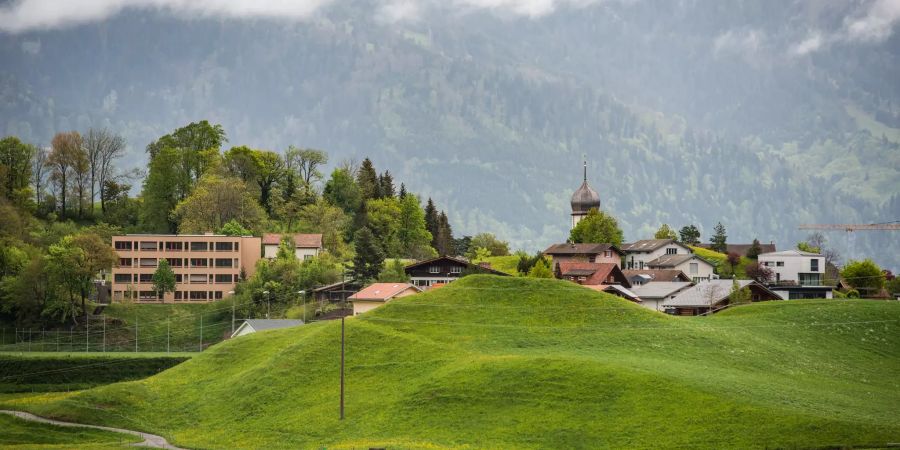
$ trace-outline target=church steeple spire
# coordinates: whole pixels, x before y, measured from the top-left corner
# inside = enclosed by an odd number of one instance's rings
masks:
[[[586,155],[584,155],[583,166],[583,183],[573,194],[571,199],[572,213],[572,228],[583,218],[586,217],[590,210],[600,208],[600,198],[598,193],[590,187],[587,181],[587,168]]]
[[[584,182],[587,182],[587,170],[586,155],[583,155],[584,169]]]

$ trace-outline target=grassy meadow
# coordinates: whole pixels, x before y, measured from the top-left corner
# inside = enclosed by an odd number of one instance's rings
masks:
[[[346,321],[346,419],[338,418],[340,343],[340,322],[334,321],[260,333],[228,341],[166,371],[143,380],[112,384],[76,393],[12,397],[0,396],[0,406],[72,421],[115,426],[161,434],[177,445],[199,448],[497,448],[698,447],[751,448],[774,447],[878,447],[900,440],[900,377],[900,302],[853,300],[770,302],[737,307],[710,317],[671,317],[563,281],[472,275],[439,290],[396,300],[376,310]]]

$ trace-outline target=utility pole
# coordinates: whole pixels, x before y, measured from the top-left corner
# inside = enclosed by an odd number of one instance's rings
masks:
[[[346,317],[342,316],[341,321],[341,350],[340,373],[340,420],[344,420],[344,403],[345,377],[344,373],[345,367],[345,318]]]
[[[229,295],[231,296],[232,300],[232,310],[231,329],[231,334],[233,335],[235,331],[235,301],[234,297],[235,291],[231,290],[233,291],[229,291]]]

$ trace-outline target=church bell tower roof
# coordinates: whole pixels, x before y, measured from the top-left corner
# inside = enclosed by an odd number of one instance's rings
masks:
[[[595,190],[591,188],[587,181],[587,165],[585,160],[584,165],[584,177],[583,182],[579,188],[574,192],[571,198],[571,205],[573,214],[585,214],[594,208],[599,209],[601,203],[599,194]]]

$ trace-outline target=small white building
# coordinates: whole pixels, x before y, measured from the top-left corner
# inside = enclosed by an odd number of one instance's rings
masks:
[[[632,290],[641,300],[641,305],[653,310],[662,312],[664,310],[662,306],[665,301],[673,299],[681,292],[693,286],[693,283],[682,281],[661,281],[657,282],[651,282],[634,287]]]
[[[295,246],[295,254],[298,260],[306,260],[318,256],[323,249],[323,243],[322,234],[294,234],[292,236]],[[268,233],[263,235],[262,241],[263,251],[263,257],[267,259],[274,259],[277,255],[283,234]]]
[[[658,269],[679,270],[686,274],[694,283],[705,280],[711,280],[718,277],[714,274],[715,266],[708,261],[694,254],[673,254],[664,255],[647,262],[646,266],[651,269]]]
[[[302,325],[305,323],[301,320],[285,319],[246,319],[230,337],[233,338],[250,334],[260,331],[284,328]]]
[[[824,285],[825,264],[824,255],[796,250],[783,251],[766,253],[758,255],[758,263],[773,271],[774,280],[769,283],[769,287],[784,299],[799,299],[832,298],[832,286]]]
[[[640,240],[633,243],[622,244],[621,248],[625,253],[625,264],[623,269],[627,270],[632,269],[643,269],[648,268],[648,263],[662,256],[679,255],[688,255],[693,253],[690,248],[672,239],[650,239],[646,240]]]

